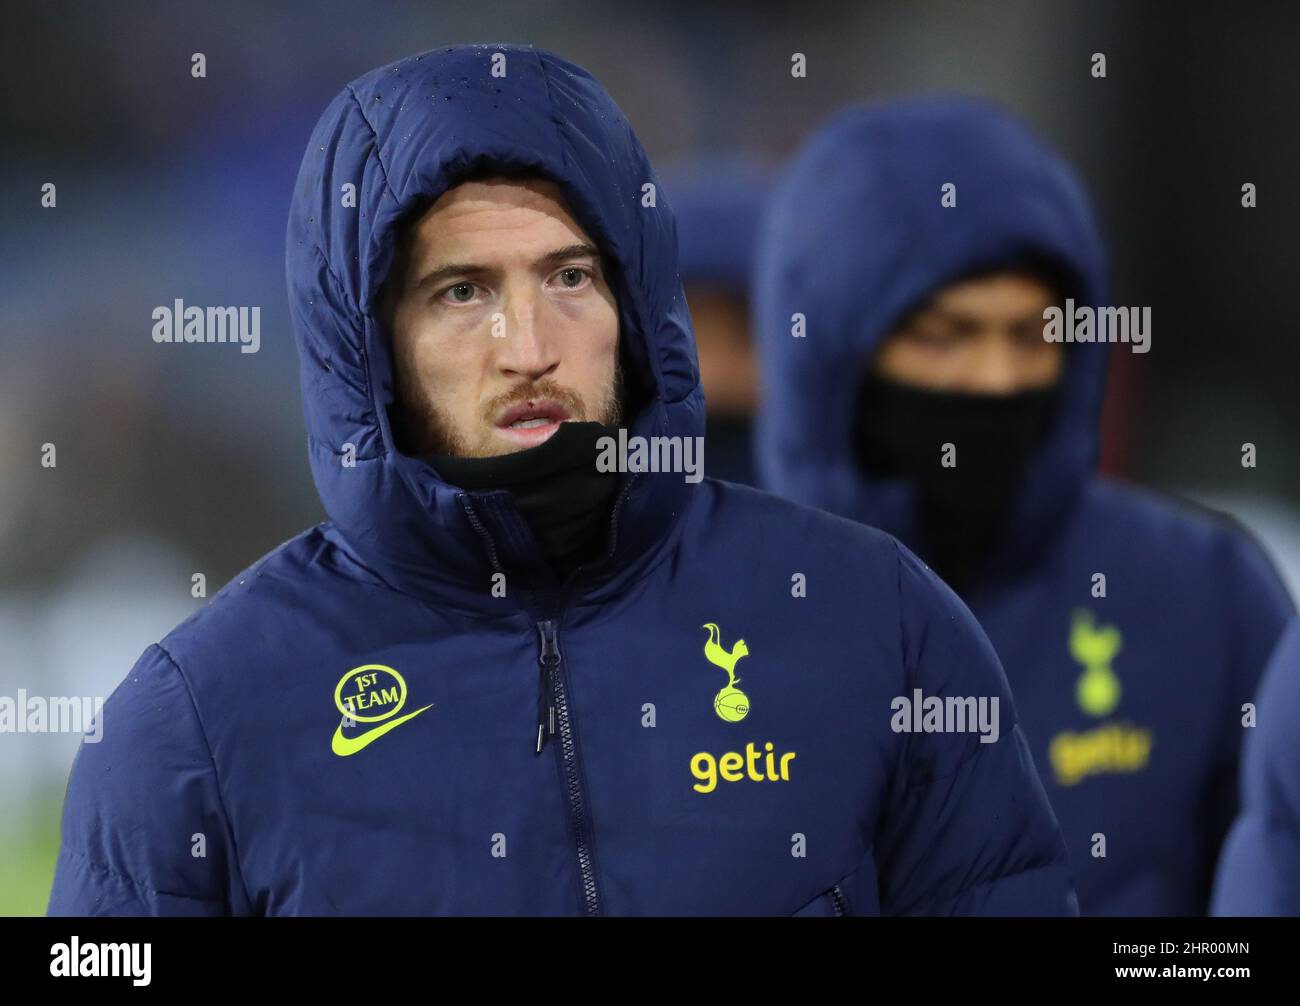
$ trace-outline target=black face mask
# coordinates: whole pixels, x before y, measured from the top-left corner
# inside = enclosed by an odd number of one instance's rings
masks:
[[[422,457],[449,483],[468,490],[508,489],[556,574],[563,579],[578,565],[600,556],[606,546],[612,503],[618,484],[618,473],[597,470],[597,440],[602,436],[617,436],[617,429],[594,422],[563,422],[555,433],[538,446],[500,456],[475,458],[428,455]]]
[[[928,391],[909,387],[868,374],[860,387],[854,443],[861,466],[873,476],[908,478],[919,490],[921,543],[912,543],[947,582],[955,586],[967,583],[996,547],[1004,518],[1019,487],[1025,468],[1049,429],[1058,398],[1059,384],[1047,389],[1022,392],[1008,396]],[[945,444],[953,444],[951,467],[944,467]]]

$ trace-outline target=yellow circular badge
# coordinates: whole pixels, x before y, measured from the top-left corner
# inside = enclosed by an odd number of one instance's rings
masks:
[[[388,719],[398,713],[405,703],[407,696],[407,686],[401,674],[389,666],[377,664],[368,664],[354,668],[346,673],[337,684],[334,694],[336,705],[343,715],[359,722],[376,722]],[[351,683],[355,686],[345,694],[345,687]]]

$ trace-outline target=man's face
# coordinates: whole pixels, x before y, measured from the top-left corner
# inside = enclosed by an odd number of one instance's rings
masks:
[[[450,190],[409,227],[406,253],[397,255],[385,307],[392,334],[403,451],[418,455],[432,453],[468,457],[498,456],[538,445],[550,437],[564,420],[596,421],[616,426],[621,418],[617,371],[619,324],[617,308],[598,250],[569,214],[554,183],[540,180],[491,179],[465,183]]]
[[[1048,387],[1059,379],[1064,365],[1064,346],[1044,340],[1044,310],[1056,302],[1053,290],[1037,278],[1019,272],[1003,272],[954,283],[940,289],[927,305],[903,322],[883,343],[874,361],[875,374],[895,382],[931,391],[1005,395]]]
[[[757,365],[750,335],[748,309],[743,297],[720,287],[689,285],[686,290],[696,341],[697,352],[708,412],[712,415],[741,417],[753,415],[757,407]]]

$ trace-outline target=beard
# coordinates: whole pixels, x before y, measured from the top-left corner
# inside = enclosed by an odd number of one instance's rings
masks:
[[[530,448],[508,445],[493,433],[495,418],[511,407],[540,399],[552,399],[566,410],[570,420],[598,422],[608,426],[618,426],[623,420],[623,375],[620,353],[616,353],[612,376],[598,402],[590,404],[577,392],[549,378],[527,382],[486,402],[471,429],[466,429],[440,408],[411,366],[399,366],[397,377],[397,429],[403,453],[419,456],[431,454],[452,457],[490,457],[512,453]]]

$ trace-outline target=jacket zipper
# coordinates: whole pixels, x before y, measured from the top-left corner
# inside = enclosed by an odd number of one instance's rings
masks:
[[[558,731],[565,787],[574,828],[585,909],[589,916],[600,915],[599,897],[587,830],[588,823],[578,770],[576,746],[574,742],[566,691],[560,669],[561,655],[558,647],[555,621],[545,620],[538,623],[542,646],[541,663],[545,699],[539,699],[538,754],[542,750],[546,737]]]
[[[555,672],[561,659],[557,644],[555,624],[552,620],[545,620],[537,623],[541,640],[541,652],[539,657],[540,677],[538,696],[538,710],[537,737],[535,753],[540,754],[547,740],[556,733]]]
[[[587,831],[588,823],[577,765],[577,754],[562,675],[559,670],[561,658],[557,637],[558,614],[561,606],[557,606],[557,617],[537,622],[541,642],[538,708],[538,724],[535,752],[540,754],[548,737],[555,734],[558,728],[565,789],[575,836],[585,910],[589,916],[598,916],[600,912],[599,895]],[[463,497],[461,501],[471,524],[487,543],[491,563],[496,571],[503,572],[492,538],[475,513],[468,500]],[[618,512],[634,480],[630,481],[615,507],[611,535],[616,534]]]
[[[831,888],[829,893],[836,917],[847,916],[847,905],[842,891],[838,884]]]
[[[466,496],[462,494],[459,499],[473,528],[484,540],[488,549],[490,562],[494,570],[504,575],[504,570],[499,560],[498,554],[493,539],[474,511]]]
[[[560,670],[561,658],[557,638],[558,621],[563,609],[563,595],[567,592],[562,589],[554,618],[537,622],[542,646],[539,656],[540,672],[536,753],[540,754],[549,738],[559,732],[560,753],[577,848],[585,909],[589,916],[598,916],[600,912],[599,895],[587,832],[588,822],[578,770],[576,745],[574,741],[563,675]],[[624,503],[637,479],[635,474],[627,483],[612,509],[610,539],[610,555],[616,549],[619,517]],[[581,566],[570,574],[567,582],[572,582],[581,572]]]

